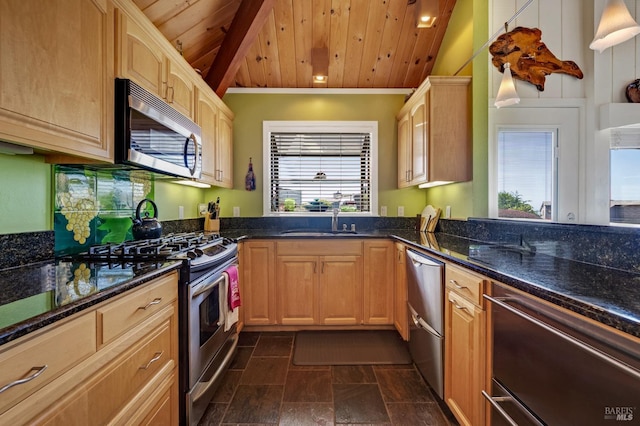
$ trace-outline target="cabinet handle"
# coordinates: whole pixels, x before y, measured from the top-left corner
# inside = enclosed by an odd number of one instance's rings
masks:
[[[150,307],[154,305],[160,304],[162,300],[162,298],[156,298],[145,306],[138,307],[138,310],[143,309],[141,310],[146,310]]]
[[[451,279],[448,281],[458,289],[465,289],[469,288],[467,286],[463,286],[459,284],[458,283],[455,279]]]
[[[471,314],[470,310],[466,307],[459,305],[457,301],[451,298],[450,299],[450,300],[456,309],[463,310]]]
[[[0,394],[14,386],[20,385],[28,382],[36,378],[40,375],[47,369],[48,365],[37,367],[32,367],[29,371],[35,371],[33,374],[25,378],[16,380],[0,388]]]
[[[168,82],[166,81],[162,81],[163,91],[164,92],[161,96],[162,98],[166,100],[167,99],[168,89]]]
[[[151,360],[145,365],[140,366],[139,369],[145,370],[149,369],[152,364],[157,361],[161,358],[164,352],[165,351],[158,351],[160,352],[156,352]]]
[[[167,90],[167,102],[169,103],[173,103],[174,99],[174,88],[173,86],[169,86]],[[169,93],[171,94],[169,97]]]
[[[321,274],[325,273],[324,272],[324,269],[325,263],[326,262],[322,261],[321,266]]]

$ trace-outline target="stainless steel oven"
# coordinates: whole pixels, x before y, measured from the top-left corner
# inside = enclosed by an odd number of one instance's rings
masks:
[[[200,420],[219,385],[236,352],[238,337],[235,324],[231,325],[226,331],[224,313],[227,291],[221,287],[228,285],[224,272],[228,267],[237,266],[237,261],[234,257],[201,276],[185,287],[184,313],[186,325],[188,329],[184,336],[186,341],[184,347],[189,350],[184,354],[189,368],[185,370],[187,380],[184,394],[185,400],[185,424],[194,425]]]
[[[485,296],[489,303],[492,326],[493,357],[492,368],[492,388],[482,392],[493,408],[491,413],[492,425],[640,425],[640,346],[637,338],[627,338],[545,303],[536,298],[511,290],[508,286],[492,283],[492,296]]]

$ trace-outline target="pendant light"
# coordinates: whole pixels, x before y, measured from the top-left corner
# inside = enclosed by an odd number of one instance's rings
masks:
[[[498,108],[504,107],[520,103],[520,99],[517,93],[511,72],[510,67],[510,63],[504,63],[503,76],[501,82],[494,105]]]
[[[428,28],[432,27],[439,13],[439,0],[417,0],[416,9],[416,28]]]
[[[640,34],[640,26],[632,17],[623,0],[607,0],[599,22],[598,28],[593,41],[589,46],[592,50],[596,50],[601,53],[608,48],[628,40]]]

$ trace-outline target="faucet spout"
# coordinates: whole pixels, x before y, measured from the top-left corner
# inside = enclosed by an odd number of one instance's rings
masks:
[[[339,209],[337,208],[333,208],[332,221],[331,225],[332,229],[332,232],[337,232],[338,228],[338,217]]]

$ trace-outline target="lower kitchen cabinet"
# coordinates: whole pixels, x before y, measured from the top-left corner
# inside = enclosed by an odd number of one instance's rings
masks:
[[[240,289],[242,301],[242,314],[245,325],[271,325],[276,323],[276,287],[275,242],[264,240],[252,240],[242,243],[240,264],[242,277],[240,283]]]
[[[395,268],[394,243],[389,240],[365,240],[363,244],[364,258],[364,316],[363,320],[364,324],[372,324],[389,325],[394,323],[394,288]]]
[[[287,325],[313,325],[319,322],[318,307],[318,272],[318,258],[314,256],[278,256],[277,263],[278,291],[277,289],[278,324]]]
[[[319,297],[318,302],[319,324],[326,325],[359,325],[362,321],[362,289],[363,281],[361,256],[347,255],[343,256],[324,256],[319,259]]]
[[[162,424],[178,425],[178,387],[177,374],[178,356],[177,273],[173,272],[60,322],[49,326],[0,348],[0,369],[2,373],[3,385],[34,373],[46,365],[41,374],[23,385],[16,385],[4,391],[2,400],[10,403],[1,405],[0,424],[13,424],[79,425],[112,423],[149,424],[162,412]],[[103,339],[106,330],[113,332],[108,339]],[[105,311],[114,315],[104,315]]]
[[[481,393],[484,385],[485,371],[486,331],[486,317],[482,302],[482,296],[485,281],[483,277],[449,264],[445,266],[446,285],[445,314],[445,380],[444,387],[445,401],[461,425],[480,425],[484,423],[484,400]]]
[[[394,324],[396,329],[405,341],[409,341],[409,325],[407,307],[407,297],[406,266],[405,245],[401,243],[395,243],[395,276],[394,299]]]

